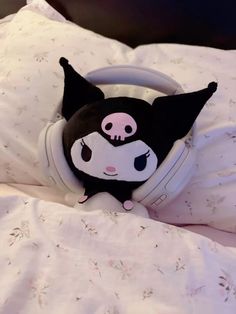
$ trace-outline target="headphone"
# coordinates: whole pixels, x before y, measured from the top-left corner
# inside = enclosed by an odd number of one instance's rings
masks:
[[[165,206],[177,196],[184,188],[189,181],[194,172],[196,156],[195,150],[191,144],[194,136],[194,126],[189,133],[184,138],[176,140],[172,148],[164,160],[149,179],[139,187],[132,192],[132,199],[142,204],[150,209],[156,210]],[[83,193],[83,187],[81,182],[75,176],[67,163],[64,154],[62,138],[63,130],[66,123],[65,118],[60,120],[49,122],[41,132],[39,137],[38,146],[39,159],[44,177],[42,183],[48,185],[55,186],[64,191],[79,194]],[[142,86],[161,92],[167,95],[171,95],[183,93],[182,87],[174,80],[168,76],[158,71],[136,66],[124,65],[119,66],[112,66],[98,69],[88,73],[85,77],[88,81],[95,85],[114,84],[124,84]]]

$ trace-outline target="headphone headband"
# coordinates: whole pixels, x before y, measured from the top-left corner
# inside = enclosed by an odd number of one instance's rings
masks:
[[[117,66],[112,66],[100,68],[96,70],[89,72],[85,77],[89,82],[95,85],[115,84],[119,84],[134,85],[146,87],[163,93],[169,95],[178,94],[184,92],[180,84],[173,79],[166,75],[158,71],[142,67],[127,65],[121,65]]]

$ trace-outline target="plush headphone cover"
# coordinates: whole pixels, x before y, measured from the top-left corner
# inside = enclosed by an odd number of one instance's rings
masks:
[[[80,194],[79,202],[83,202],[98,192],[109,192],[121,202],[126,210],[130,210],[134,207],[132,200],[138,201],[149,208],[158,209],[164,206],[181,192],[191,177],[194,170],[195,160],[195,151],[191,143],[194,132],[193,124],[204,105],[217,88],[217,84],[212,82],[204,89],[195,92],[178,94],[181,90],[180,85],[165,75],[159,72],[142,68],[124,66],[105,68],[89,73],[85,78],[75,71],[65,58],[61,58],[60,63],[64,70],[65,78],[64,92],[61,111],[63,119],[48,124],[45,129],[41,132],[39,140],[39,157],[47,183],[51,183],[64,190]],[[103,92],[95,84],[114,84],[119,83],[146,86],[168,94],[168,96],[158,97],[153,101],[152,105],[143,100],[129,97],[119,97],[105,98]]]

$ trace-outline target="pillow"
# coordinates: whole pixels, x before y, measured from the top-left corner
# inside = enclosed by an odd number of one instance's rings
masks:
[[[129,48],[119,43],[83,29],[67,21],[43,0],[36,0],[27,5],[17,13],[9,23],[1,39],[0,64],[0,103],[1,133],[0,146],[1,150],[0,159],[0,182],[14,182],[32,184],[40,183],[40,174],[37,156],[37,142],[40,131],[48,121],[53,118],[63,93],[64,76],[58,61],[61,56],[66,56],[77,66],[81,73],[85,73],[100,66],[105,66],[117,62],[124,62],[123,55]]]
[[[67,21],[44,0],[33,0],[7,21],[0,25],[0,112],[1,126],[0,149],[0,181],[33,184],[40,184],[41,178],[37,155],[37,142],[40,131],[49,120],[54,119],[63,93],[63,73],[58,61],[61,56],[65,56],[82,75],[99,67],[114,64],[131,64],[144,66],[161,71],[177,80],[187,92],[203,88],[211,81],[219,81],[218,90],[204,108],[197,120],[195,144],[198,151],[197,171],[186,189],[167,207],[157,212],[150,212],[151,217],[168,223],[179,224],[207,224],[223,230],[236,232],[236,199],[234,195],[236,184],[236,99],[235,95],[236,65],[235,67],[236,51],[225,51],[211,48],[169,44],[157,44],[141,46],[134,49],[114,40],[103,37]],[[157,96],[157,92],[137,87],[109,86],[103,88],[106,95],[132,96],[145,99],[150,102]]]

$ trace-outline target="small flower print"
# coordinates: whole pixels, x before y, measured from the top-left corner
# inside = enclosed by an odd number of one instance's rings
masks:
[[[167,225],[163,225],[162,227],[164,235],[165,234],[169,234],[171,230],[171,226],[166,224]]]
[[[187,296],[192,297],[194,297],[202,293],[202,292],[205,288],[205,287],[203,284],[202,286],[196,287],[188,287],[186,288]]]
[[[152,288],[147,288],[149,289],[145,289],[143,292],[143,300],[144,300],[151,297],[153,294],[154,293]]]
[[[37,283],[31,287],[32,294],[32,298],[38,299],[37,300],[38,304],[40,307],[41,309],[45,304],[45,298],[47,294],[49,286],[48,284],[39,284]]]
[[[106,217],[110,218],[111,221],[116,224],[118,223],[118,219],[119,217],[118,213],[112,210],[106,209],[104,209],[103,212]]]
[[[175,271],[177,272],[181,270],[185,270],[186,265],[184,264],[181,258],[177,258],[179,259],[177,260],[175,266],[176,264]]]
[[[164,275],[164,273],[161,269],[159,265],[155,264],[154,265],[155,269],[161,274]]]
[[[236,300],[236,283],[233,282],[233,280],[230,275],[226,271],[222,270],[223,275],[219,276],[219,286],[222,287],[225,299],[224,298],[224,302],[226,302],[228,301],[230,297],[234,297]]]
[[[191,201],[185,200],[185,203],[189,212],[189,213],[192,217],[193,213],[192,208],[193,210]]]
[[[218,209],[219,209],[219,205],[223,203],[225,199],[225,196],[217,195],[212,195],[207,199],[206,200],[206,207],[210,208],[212,212],[212,214],[215,214]]]
[[[46,220],[46,218],[44,214],[42,212],[39,217],[39,219],[43,224]]]
[[[81,219],[81,221],[83,225],[85,230],[88,231],[89,234],[92,235],[97,235],[98,233],[95,228],[96,227],[94,227],[86,222],[84,219]]]
[[[47,62],[48,62],[47,58],[48,56],[48,52],[41,52],[43,53],[39,53],[35,54],[35,55],[34,57],[36,61],[40,63],[44,61]]]
[[[236,131],[232,131],[234,132],[227,132],[226,134],[228,137],[230,139],[234,142],[232,143],[236,143]]]
[[[120,261],[116,261],[110,260],[109,262],[109,266],[114,269],[120,272],[121,276],[122,281],[123,280],[128,279],[131,275],[132,268],[125,263],[121,260]]]
[[[137,236],[140,237],[145,231],[148,227],[149,226],[142,226],[138,227],[140,228],[138,233]]]
[[[94,270],[98,273],[99,277],[102,277],[100,269],[98,265],[98,262],[96,261],[90,260],[91,263],[93,267],[93,271]]]
[[[24,238],[28,238],[30,237],[29,222],[27,221],[22,221],[20,227],[15,227],[10,234],[9,245],[10,246],[14,245],[16,241],[22,240]]]

